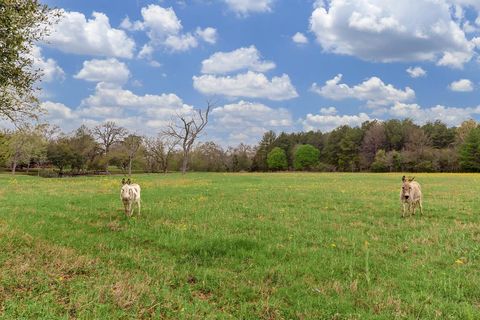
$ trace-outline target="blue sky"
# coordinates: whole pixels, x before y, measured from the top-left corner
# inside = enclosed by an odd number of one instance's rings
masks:
[[[36,65],[44,70],[41,98],[48,113],[44,118],[68,132],[82,124],[93,126],[107,120],[112,120],[136,133],[153,135],[160,131],[178,114],[188,114],[195,108],[203,108],[209,98],[216,102],[204,140],[212,140],[224,145],[234,145],[241,142],[256,143],[265,130],[284,131],[317,130],[327,131],[342,124],[358,125],[367,120],[410,117],[419,124],[439,119],[453,126],[469,118],[480,119],[480,0],[287,0],[268,0],[114,1],[106,0],[86,1],[44,0],[46,4],[64,10],[62,19],[45,42],[39,44],[34,51]]]

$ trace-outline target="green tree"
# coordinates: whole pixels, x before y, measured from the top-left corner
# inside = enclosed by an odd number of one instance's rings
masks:
[[[355,171],[359,168],[359,164],[360,160],[359,151],[363,137],[363,130],[360,128],[353,128],[347,127],[347,128],[343,137],[339,143],[338,162],[338,168],[343,171]]]
[[[269,131],[263,134],[262,139],[256,149],[256,152],[252,164],[252,171],[265,171],[268,169],[267,158],[268,153],[274,148],[272,146],[276,139],[276,135],[274,131]]]
[[[429,122],[422,127],[422,128],[426,134],[430,139],[432,143],[432,147],[439,149],[445,148],[450,146],[454,144],[455,138],[455,128],[448,128],[446,124],[438,120],[434,122]]]
[[[461,168],[466,171],[471,172],[480,172],[480,128],[477,127],[471,130],[466,139],[464,143],[460,149],[460,156],[459,154]]]
[[[12,174],[15,174],[18,165],[26,166],[28,171],[32,162],[40,159],[44,157],[46,152],[46,142],[42,133],[42,125],[34,127],[27,125],[25,125],[20,127],[15,131],[7,135],[5,155],[6,163],[10,166]]]
[[[392,119],[385,122],[384,123],[386,138],[387,151],[394,150],[400,151],[404,147],[408,137],[409,131],[413,128],[417,128],[418,126],[414,124],[412,120],[408,119],[405,119],[401,121],[396,119]]]
[[[318,164],[319,161],[320,151],[312,145],[306,144],[297,146],[294,157],[294,166],[295,170],[311,170],[314,166]]]
[[[288,166],[286,154],[284,150],[278,147],[275,147],[269,152],[267,156],[267,160],[268,168],[271,170],[286,170]]]
[[[52,142],[48,145],[47,152],[47,158],[53,165],[59,169],[59,175],[62,176],[65,169],[71,165],[74,159],[74,152],[71,147],[69,139],[66,137],[62,137]]]
[[[376,172],[384,172],[388,171],[388,158],[386,153],[385,150],[381,149],[376,152],[375,158],[372,164],[371,165],[371,171]]]
[[[99,145],[96,141],[90,129],[83,125],[82,124],[75,132],[73,136],[69,138],[69,142],[73,151],[73,157],[71,165],[77,172],[84,172],[94,164],[97,157],[101,155],[101,149]]]
[[[464,143],[468,136],[471,130],[478,127],[478,125],[476,121],[472,119],[471,119],[464,121],[460,126],[456,128],[455,145],[458,147],[462,145]]]
[[[36,118],[40,110],[39,102],[35,95],[35,85],[41,75],[41,70],[33,68],[33,59],[31,52],[33,45],[48,33],[48,27],[54,23],[60,11],[52,11],[38,0],[1,0],[0,6],[0,118],[8,119],[16,123],[25,118]]]

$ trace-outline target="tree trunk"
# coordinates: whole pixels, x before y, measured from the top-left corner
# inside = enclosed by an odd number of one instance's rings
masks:
[[[184,151],[182,165],[182,174],[186,174],[187,169],[188,165],[188,152]]]
[[[104,153],[105,159],[105,172],[109,173],[107,172],[109,172],[108,169],[109,166],[108,155],[109,150],[108,149],[110,148],[106,147],[105,150],[105,155]]]
[[[130,179],[131,175],[132,160],[132,159],[130,157],[129,161],[128,172],[128,176]]]
[[[12,172],[11,170],[12,175],[15,175],[17,163],[17,160],[15,159],[12,164]]]
[[[165,161],[164,160],[161,164],[161,169],[164,174],[166,174],[168,169],[168,163]]]

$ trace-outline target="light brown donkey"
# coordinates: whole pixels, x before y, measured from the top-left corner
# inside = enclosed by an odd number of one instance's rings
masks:
[[[420,213],[423,214],[422,199],[422,194],[420,184],[413,180],[415,178],[407,179],[404,175],[402,178],[402,186],[400,194],[400,200],[402,204],[403,208],[402,213],[402,217],[405,217],[406,210],[413,215],[415,215],[415,211],[418,206],[420,209]]]

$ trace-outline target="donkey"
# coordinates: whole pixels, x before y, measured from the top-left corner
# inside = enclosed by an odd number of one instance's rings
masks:
[[[138,215],[140,215],[141,208],[140,187],[138,184],[132,184],[130,178],[126,181],[122,178],[122,189],[121,187],[120,197],[124,205],[125,213],[128,216],[132,216],[133,212],[132,205],[136,202],[138,209]]]
[[[402,213],[402,217],[405,217],[406,210],[413,215],[415,215],[415,211],[418,206],[421,214],[423,214],[422,199],[422,194],[420,184],[414,181],[414,177],[408,180],[404,175],[402,178],[402,186],[400,194],[400,200],[402,204],[403,208]]]

